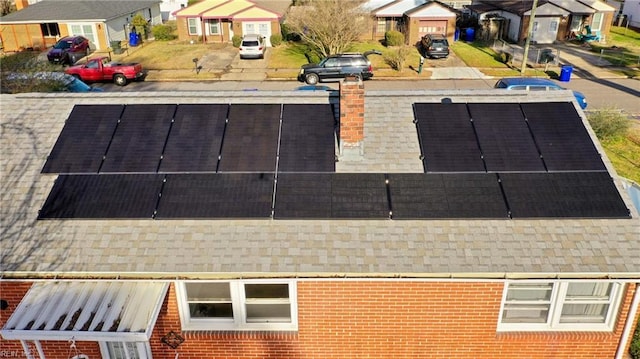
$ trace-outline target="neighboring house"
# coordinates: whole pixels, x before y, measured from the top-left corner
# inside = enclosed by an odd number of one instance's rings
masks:
[[[70,35],[81,35],[89,39],[91,50],[103,50],[109,47],[111,41],[127,41],[130,29],[128,25],[136,14],[142,14],[152,25],[161,23],[160,0],[122,0],[114,1],[92,0],[43,0],[0,18],[0,33],[5,51],[18,51],[26,49],[44,49],[51,46],[62,37]]]
[[[289,0],[267,0],[263,1],[239,0],[203,0],[203,1],[177,11],[173,14],[177,20],[178,36],[180,40],[187,40],[203,42],[231,42],[234,35],[241,36],[245,34],[259,34],[264,36],[269,47],[270,45],[270,35],[281,33],[280,23],[290,4]]]
[[[626,0],[623,5],[622,12],[623,15],[626,15],[629,26],[633,27],[640,30],[640,0]]]
[[[595,0],[540,0],[536,9],[534,27],[531,41],[542,44],[549,44],[555,41],[562,41],[573,38],[587,30],[587,26],[603,40],[609,32],[615,9],[605,3]],[[516,42],[524,42],[528,35],[529,21],[533,4],[532,0],[521,1],[505,0],[477,0],[467,8],[479,19],[480,24],[486,24],[486,19],[500,19],[505,21],[507,27],[505,40]]]
[[[373,0],[364,4],[364,8],[368,10],[375,6],[379,7],[370,10],[375,26],[372,28],[371,39],[383,39],[386,32],[392,30],[399,31],[404,34],[406,43],[410,44],[414,44],[419,42],[422,36],[429,34],[438,34],[447,36],[452,42],[454,39],[457,11],[451,7],[438,1],[422,0],[398,0],[381,5],[381,1]]]
[[[175,20],[175,17],[172,16],[172,13],[183,7],[187,4],[188,0],[162,0],[160,4],[160,9],[162,16],[163,21],[171,20]],[[45,0],[15,0],[16,7],[19,10],[28,6]]]
[[[366,91],[362,82],[350,80],[340,83],[340,92],[247,91],[102,93],[86,96],[55,94],[1,95],[0,123],[3,129],[2,236],[0,347],[14,357],[62,359],[75,358],[464,358],[485,359],[525,357],[532,359],[611,358],[624,356],[637,321],[640,298],[640,217],[570,91],[540,92],[489,90],[459,91]]]

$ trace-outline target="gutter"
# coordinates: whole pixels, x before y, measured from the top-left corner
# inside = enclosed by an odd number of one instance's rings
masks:
[[[606,273],[598,272],[590,273],[584,272],[568,273],[546,272],[529,273],[523,272],[502,272],[414,273],[358,273],[336,272],[170,272],[53,272],[19,271],[5,271],[0,274],[0,281],[19,280],[71,280],[75,279],[96,280],[195,280],[202,279],[217,280],[240,279],[265,279],[276,278],[309,279],[387,280],[466,281],[490,281],[523,280],[579,280],[592,279],[609,280],[627,283],[636,283],[640,278],[640,272],[616,272]]]
[[[622,335],[616,353],[615,359],[623,359],[627,357],[625,350],[630,339],[633,333],[636,315],[640,304],[640,283],[636,283],[634,295]]]

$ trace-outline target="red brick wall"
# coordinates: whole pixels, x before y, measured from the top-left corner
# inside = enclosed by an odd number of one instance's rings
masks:
[[[347,79],[340,82],[340,102],[339,106],[340,112],[340,139],[346,146],[360,144],[364,139],[364,86],[361,80]]]
[[[614,357],[632,299],[633,290],[626,290],[620,309],[620,314],[613,333],[496,333],[496,325],[503,289],[503,283],[346,281],[298,281],[298,302],[299,330],[295,332],[199,332],[181,333],[175,289],[172,285],[164,302],[151,341],[154,359],[174,359],[176,352],[161,342],[161,337],[172,330],[182,335],[186,341],[176,349],[181,359],[222,358],[323,358],[422,358],[437,359],[470,358],[477,359],[524,358],[536,359],[589,358],[598,359]],[[1,283],[2,298],[10,298],[11,308],[2,312],[2,325],[29,286]],[[55,349],[50,342],[46,342],[47,359],[68,358],[68,343],[62,343]],[[17,342],[0,341],[0,348],[21,348]],[[78,343],[84,354],[89,354],[91,343]]]

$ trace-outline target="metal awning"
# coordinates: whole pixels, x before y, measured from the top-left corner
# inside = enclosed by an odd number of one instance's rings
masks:
[[[5,339],[28,340],[78,340],[101,341],[148,341],[168,288],[168,282],[138,281],[47,281],[34,283],[0,332]]]

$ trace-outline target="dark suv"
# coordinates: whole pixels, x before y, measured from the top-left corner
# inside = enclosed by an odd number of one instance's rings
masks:
[[[73,64],[81,58],[87,56],[89,51],[89,40],[81,36],[71,36],[69,37],[65,37],[59,40],[47,54],[47,57],[50,62],[65,64]]]
[[[422,38],[421,43],[424,50],[425,57],[434,58],[446,58],[449,54],[449,47],[448,40],[443,35],[431,34],[427,34]]]
[[[364,80],[369,79],[373,76],[372,67],[370,62],[366,56],[373,54],[381,55],[379,51],[373,50],[362,53],[347,53],[332,55],[324,59],[319,64],[309,64],[303,65],[298,76],[298,80],[306,82],[307,84],[314,85],[322,80],[329,79],[340,79],[350,75],[354,75],[358,76]]]

